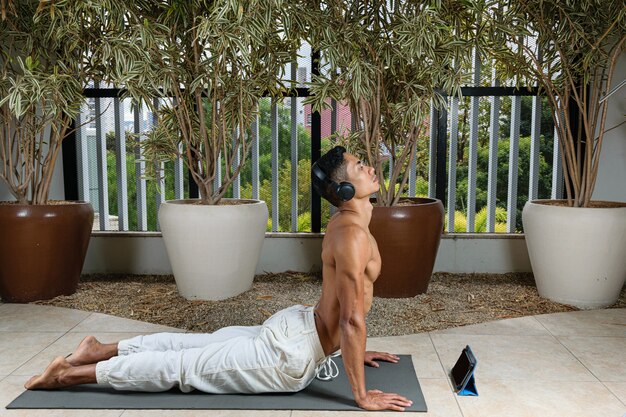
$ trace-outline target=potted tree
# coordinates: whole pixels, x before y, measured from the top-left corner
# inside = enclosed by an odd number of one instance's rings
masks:
[[[555,301],[583,308],[598,308],[612,304],[617,300],[626,278],[626,265],[622,257],[626,250],[626,204],[592,200],[600,161],[608,107],[613,91],[615,67],[626,42],[626,21],[623,3],[593,1],[577,2],[513,0],[506,14],[486,16],[503,35],[493,52],[504,75],[517,75],[536,82],[547,97],[551,108],[562,159],[567,199],[527,201],[523,211],[523,222],[527,246],[539,294]],[[535,38],[534,44],[519,36],[524,32]]]
[[[88,202],[50,201],[49,196],[56,161],[61,151],[62,142],[71,129],[74,116],[79,112],[88,75],[96,73],[94,62],[109,62],[108,53],[115,50],[114,42],[102,37],[102,32],[116,24],[116,8],[121,5],[117,1],[105,2],[111,7],[106,11],[98,2],[68,2],[58,5],[54,2],[31,1],[3,2],[0,19],[0,177],[16,201],[0,202],[0,296],[6,302],[27,302],[75,292],[89,241],[93,220],[93,209]],[[97,52],[95,45],[103,48]]]
[[[411,161],[415,158],[417,141],[424,138],[427,129],[431,103],[440,106],[446,103],[439,90],[457,94],[463,78],[452,66],[466,60],[471,49],[463,39],[467,24],[474,21],[463,15],[468,12],[461,4],[455,6],[450,2],[417,5],[410,1],[389,2],[378,0],[366,2],[325,2],[315,19],[310,42],[322,52],[322,75],[313,78],[311,88],[313,95],[309,100],[315,110],[324,107],[328,97],[348,104],[357,127],[345,140],[346,147],[375,169],[380,183],[369,227],[378,244],[382,259],[382,270],[374,288],[374,295],[386,297],[409,297],[426,291],[431,277],[443,227],[443,204],[437,199],[405,197]]]
[[[120,80],[126,88],[129,96],[149,107],[158,118],[156,126],[138,139],[147,160],[151,161],[149,176],[159,179],[158,162],[181,158],[198,187],[200,198],[164,202],[159,209],[159,222],[179,292],[188,299],[223,299],[243,292],[251,286],[263,241],[269,213],[264,201],[223,198],[246,161],[253,137],[250,130],[261,97],[268,95],[279,97],[285,66],[295,58],[295,43],[285,36],[282,15],[285,11],[279,1],[192,1],[157,2],[139,7],[135,12],[140,19],[128,27],[129,47],[138,47],[144,51],[143,58],[134,63],[133,71]],[[159,98],[160,104],[156,107],[154,98]]]

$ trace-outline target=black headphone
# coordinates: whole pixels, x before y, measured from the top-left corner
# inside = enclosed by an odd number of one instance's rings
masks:
[[[342,201],[348,201],[353,198],[355,194],[355,190],[353,185],[349,182],[342,182],[338,184],[327,176],[322,169],[318,166],[316,161],[312,167],[312,171],[315,176],[324,183],[328,185],[331,191]]]

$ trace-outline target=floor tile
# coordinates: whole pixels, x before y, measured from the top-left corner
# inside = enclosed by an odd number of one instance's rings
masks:
[[[420,378],[419,381],[429,412],[421,415],[432,417],[451,417],[462,416],[461,410],[460,410],[451,387],[447,379],[434,379]]]
[[[63,333],[43,332],[32,333],[20,332],[0,332],[0,374],[6,375],[10,374],[47,347],[63,335]]]
[[[428,334],[418,334],[414,335],[391,337],[367,338],[367,350],[383,351],[396,354],[411,354],[416,373],[419,378],[446,378],[445,374],[433,345]]]
[[[72,328],[92,314],[92,313],[64,308],[49,306],[42,306],[30,304],[3,304],[0,312],[2,319],[0,322],[0,331],[56,332],[61,331],[65,332]]]
[[[436,331],[430,333],[457,334],[495,335],[548,335],[550,334],[545,327],[540,324],[534,317],[520,317],[495,321],[460,327]]]
[[[430,334],[447,375],[456,362],[462,350],[466,345],[470,345],[477,359],[478,363],[475,374],[478,383],[482,378],[513,380],[592,381],[598,381],[557,339],[551,336],[458,335],[452,334]]]
[[[622,402],[625,406],[626,404],[626,382],[604,382],[604,385]]]
[[[496,380],[484,379],[477,381],[478,397],[458,397],[460,407],[465,417],[503,416],[510,417],[573,417],[608,416],[621,417],[626,411],[626,407],[600,382],[529,381],[522,384],[520,381]]]
[[[9,376],[0,382],[0,417],[119,417],[123,412],[123,410],[73,410],[57,409],[35,410],[31,409],[7,410],[5,407],[24,391],[23,385],[25,381],[20,377]]]
[[[126,410],[122,416],[123,417],[245,417],[249,416],[258,417],[290,417],[291,413],[291,410]]]
[[[535,316],[535,318],[551,332],[554,336],[603,336],[626,337],[626,309],[606,309],[602,310],[597,310],[579,311]]]
[[[136,336],[141,333],[97,333],[93,334],[89,333],[73,333],[71,332],[64,335],[42,351],[33,357],[12,373],[14,375],[30,376],[41,373],[54,358],[58,356],[66,356],[73,352],[83,338],[89,335],[93,335],[100,341],[104,343],[110,343]]]
[[[558,339],[601,381],[626,382],[626,338],[618,337],[559,337]]]
[[[95,332],[135,332],[139,333],[170,332],[184,332],[185,330],[133,320],[106,315],[98,313],[95,312],[70,331],[75,332],[80,332],[84,333]]]

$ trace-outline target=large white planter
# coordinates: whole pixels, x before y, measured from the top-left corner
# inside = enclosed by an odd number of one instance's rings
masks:
[[[159,221],[167,252],[179,292],[184,298],[202,300],[219,300],[234,296],[247,290],[251,287],[260,254],[268,219],[268,210],[264,201],[252,200],[238,200],[238,204],[203,205],[195,204],[199,200],[173,200],[161,204],[159,211]]]
[[[585,309],[598,308],[608,306],[616,302],[626,279],[626,206],[610,208],[575,208],[541,204],[542,200],[527,202],[523,210],[523,221],[526,241],[531,263],[539,294],[543,297],[562,303]]]

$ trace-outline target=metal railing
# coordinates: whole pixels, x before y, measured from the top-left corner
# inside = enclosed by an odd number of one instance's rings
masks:
[[[511,87],[501,87],[493,75],[491,87],[480,86],[481,64],[475,53],[472,86],[462,88],[462,96],[471,98],[469,108],[462,111],[458,97],[449,97],[447,109],[431,109],[428,175],[421,181],[428,181],[428,196],[442,200],[447,210],[447,231],[462,232],[454,227],[457,201],[457,160],[459,128],[459,113],[469,112],[469,135],[467,171],[467,226],[465,232],[474,232],[478,173],[477,154],[479,135],[479,101],[481,97],[490,97],[489,148],[487,195],[487,232],[495,232],[497,198],[496,197],[497,177],[506,173],[498,172],[498,144],[500,137],[501,97],[511,96],[508,168],[508,185],[506,206],[508,234],[516,232],[518,188],[519,146],[522,96],[532,96],[531,142],[528,199],[538,198],[540,122],[542,103],[536,89],[515,89]],[[129,103],[118,98],[121,90],[95,87],[84,92],[93,106],[85,103],[82,113],[75,122],[79,129],[63,143],[66,198],[91,201],[99,217],[99,230],[129,230],[129,205],[136,205],[136,227],[132,230],[149,231],[148,216],[150,210],[148,186],[142,175],[145,167],[140,148],[136,145],[131,153],[127,152],[126,129],[138,134],[156,124],[155,115],[141,109],[130,112]],[[291,163],[290,200],[290,231],[298,233],[298,158],[298,126],[304,124],[305,117],[297,117],[303,110],[300,97],[307,96],[307,88],[297,88],[291,96],[271,103],[270,125],[271,157],[271,206],[272,231],[278,231],[280,210],[279,197],[279,107],[289,106],[291,131],[289,157]],[[251,164],[251,198],[260,199],[260,165],[259,142],[260,122],[258,116],[252,127],[252,140],[251,153],[247,163]],[[165,179],[173,182],[174,199],[197,197],[197,189],[185,173],[181,160],[174,162],[173,176]],[[117,224],[111,226],[109,219],[112,214],[109,205],[109,169],[107,159],[107,135],[114,138],[116,196],[117,206]],[[561,163],[558,143],[554,140],[551,198],[560,198],[563,193]],[[320,113],[311,115],[311,161],[316,160],[320,154],[322,119]],[[320,232],[322,211],[318,196],[311,191],[311,231]],[[135,160],[134,178],[136,201],[129,201],[127,162],[129,155]],[[415,196],[418,178],[416,166],[418,162],[414,159],[411,163],[407,196]],[[337,130],[337,116],[342,104],[333,102],[329,120],[332,133]],[[154,206],[156,211],[165,198],[165,184],[160,184],[160,193],[155,194]],[[241,179],[233,183],[232,194],[234,198],[241,198]],[[291,67],[291,75],[295,81],[298,68],[295,62]],[[93,123],[85,123],[90,117],[94,118]],[[222,180],[219,172],[215,184]],[[357,123],[352,119],[351,128]]]
[[[477,164],[479,97],[490,97],[488,182],[487,187],[487,232],[491,233],[495,232],[496,194],[498,171],[498,144],[500,136],[501,97],[511,96],[508,167],[508,185],[506,207],[507,217],[506,228],[508,233],[516,233],[518,193],[519,149],[521,114],[521,100],[523,96],[532,96],[531,139],[528,200],[538,199],[541,119],[542,104],[541,97],[537,95],[537,88],[525,89],[517,89],[510,87],[501,87],[492,68],[491,87],[480,87],[481,64],[475,53],[474,58],[473,79],[474,87],[462,87],[462,96],[471,98],[470,111],[467,205],[467,229],[462,231],[473,233],[476,208],[477,182],[476,184]],[[447,194],[441,191],[442,181],[432,182],[438,191],[428,193],[442,200],[447,210],[448,232],[460,232],[454,229],[454,224],[457,195],[457,140],[459,133],[459,97],[448,98],[449,117],[446,121],[447,111],[433,111],[431,126],[448,122],[449,126],[439,126],[439,129],[431,129],[431,151],[437,152],[439,164],[443,164],[448,155],[447,176]],[[550,199],[562,198],[563,186],[562,163],[555,130],[553,134],[552,183]],[[442,134],[449,134],[447,153],[443,146]],[[437,173],[436,163],[431,163],[430,176]]]

